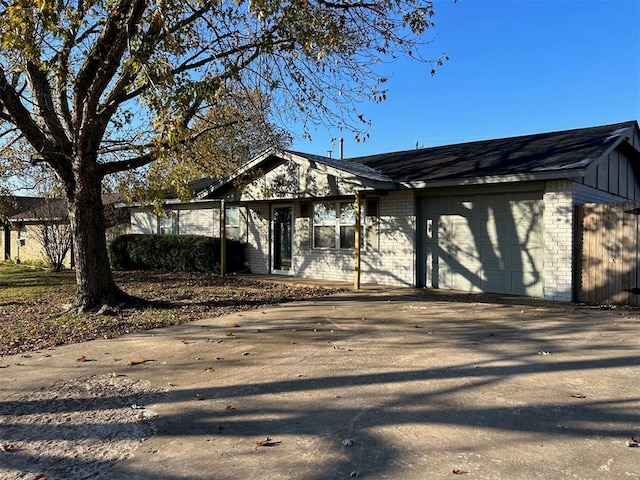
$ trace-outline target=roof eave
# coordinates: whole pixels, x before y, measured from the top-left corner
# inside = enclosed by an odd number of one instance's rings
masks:
[[[572,179],[578,179],[584,176],[585,168],[560,172],[556,171],[554,172],[534,173],[507,175],[479,177],[460,179],[453,179],[426,181],[404,182],[400,182],[400,185],[412,189],[419,189],[441,187],[463,186],[508,183],[530,181]]]

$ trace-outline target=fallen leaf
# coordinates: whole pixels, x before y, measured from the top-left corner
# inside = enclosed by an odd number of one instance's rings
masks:
[[[234,323],[230,326],[233,328],[237,328],[241,326],[240,325],[236,323]]]
[[[143,423],[146,421],[146,417],[145,417],[144,413],[139,413],[136,417],[136,423]]]
[[[464,474],[469,473],[463,470],[457,468],[455,469],[454,469],[452,473],[458,475],[460,475]]]
[[[88,360],[86,356],[85,357],[84,355],[79,357],[75,360],[78,362],[86,362]]]
[[[205,371],[210,372],[214,370],[213,367],[210,366],[206,366],[202,369]]]
[[[226,334],[226,336],[232,337],[234,336],[234,332],[230,331],[227,331]]]
[[[249,355],[251,353],[249,352],[243,352],[242,355],[245,356]]]
[[[348,438],[350,439],[345,439],[341,442],[343,446],[352,446],[354,442],[353,439],[352,439]]]
[[[227,405],[225,409],[228,411],[232,411],[236,410],[236,408],[230,405]]]
[[[258,447],[269,447],[274,446],[280,444],[280,442],[276,442],[271,439],[270,437],[265,437],[267,438],[257,441],[256,444],[255,448],[257,451]]]
[[[631,439],[626,441],[627,446],[630,447],[636,448],[640,447],[640,438],[637,438],[631,437]]]
[[[538,355],[548,356],[552,354],[551,353],[546,351],[540,351],[539,350]]]
[[[8,452],[15,451],[16,449],[16,447],[14,445],[6,443],[1,443],[0,446],[0,451],[4,452]]]
[[[580,393],[576,394],[571,394],[571,397],[574,398],[579,399],[583,399],[587,398],[587,396],[583,394],[579,394]]]
[[[149,362],[153,361],[151,360],[143,358],[145,357],[141,357],[136,360],[134,359],[128,359],[130,360],[126,363],[130,366],[133,366],[146,363]]]
[[[202,394],[198,393],[197,393],[195,397],[195,401],[196,400],[200,401],[205,399],[205,398]]]

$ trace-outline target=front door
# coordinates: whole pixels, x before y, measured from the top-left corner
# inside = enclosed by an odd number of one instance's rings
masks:
[[[11,260],[11,232],[10,228],[8,224],[5,224],[4,229],[4,259],[7,260]]]
[[[292,265],[292,206],[274,206],[272,209],[272,263],[273,273],[282,274],[290,274]]]

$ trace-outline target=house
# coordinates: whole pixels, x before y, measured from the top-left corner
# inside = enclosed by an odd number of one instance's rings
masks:
[[[68,224],[68,209],[66,200],[58,198],[8,196],[0,198],[0,206],[3,206],[2,224],[3,234],[0,240],[0,246],[4,253],[4,259],[19,262],[51,263],[51,256],[58,257],[62,264],[67,267],[73,267],[73,260],[71,240]],[[117,210],[114,206],[122,200],[121,196],[116,194],[103,194],[102,199],[105,206],[105,212],[107,227],[106,235],[108,240],[119,234],[128,232],[130,221],[127,210]],[[44,250],[49,247],[49,254]]]
[[[39,207],[43,202],[42,197],[22,196],[0,196],[0,227],[2,230],[0,237],[0,248],[3,260],[11,260],[20,258],[20,249],[25,247],[27,233],[25,227],[12,228],[11,217]]]
[[[292,275],[315,278],[380,284],[520,295],[571,302],[575,289],[574,266],[575,206],[591,202],[607,203],[640,202],[640,132],[636,120],[617,124],[396,152],[348,159],[326,157],[290,151],[271,150],[261,154],[228,177],[218,181],[203,179],[194,185],[193,201],[168,200],[162,217],[141,207],[133,208],[131,232],[218,235],[240,239],[248,245],[248,266],[253,273]]]

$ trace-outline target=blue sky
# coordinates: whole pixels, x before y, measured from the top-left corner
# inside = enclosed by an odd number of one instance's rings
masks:
[[[640,120],[640,0],[465,0],[437,0],[433,41],[424,52],[435,58],[445,51],[450,58],[434,77],[429,74],[432,66],[403,60],[386,66],[383,74],[390,76],[388,99],[380,104],[362,104],[362,110],[373,123],[369,131],[370,137],[365,143],[355,143],[352,135],[324,129],[312,130],[313,141],[297,139],[292,149],[325,156],[330,149],[336,157],[339,147],[331,145],[331,137],[344,136],[344,157],[350,157],[415,148],[416,142],[423,147],[607,124],[630,120]]]

